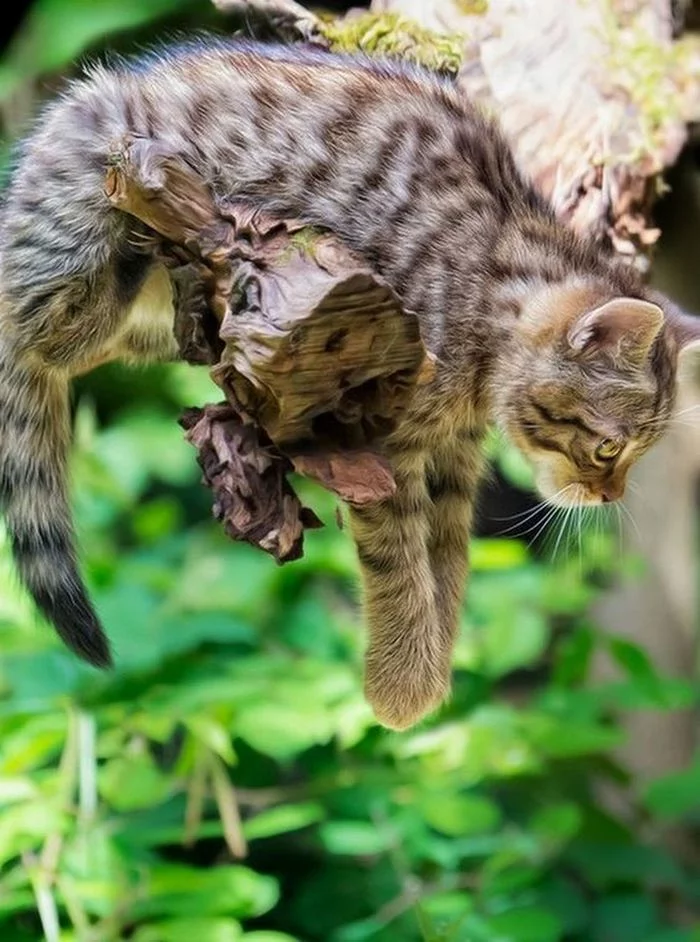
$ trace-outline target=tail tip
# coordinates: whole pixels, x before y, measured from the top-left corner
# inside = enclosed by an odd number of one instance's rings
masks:
[[[105,670],[114,668],[114,660],[109,643],[101,628],[98,633],[96,632],[89,637],[82,640],[82,643],[75,648],[77,654],[94,667]]]
[[[80,658],[96,668],[105,669],[113,668],[114,664],[110,644],[104,631],[94,614],[90,619],[81,621],[73,624],[72,629],[69,633],[60,632],[68,645]]]
[[[46,600],[35,594],[35,599],[44,615],[49,619],[68,648],[84,661],[97,668],[107,669],[112,668],[114,664],[109,641],[94,611],[85,594],[82,592],[51,599],[51,604],[46,604]]]

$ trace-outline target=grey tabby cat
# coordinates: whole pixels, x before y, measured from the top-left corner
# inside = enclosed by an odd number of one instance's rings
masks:
[[[700,324],[646,288],[634,272],[556,222],[551,209],[523,177],[498,129],[445,82],[414,68],[276,47],[211,40],[163,51],[137,63],[95,68],[46,110],[23,148],[4,203],[0,242],[0,495],[20,576],[40,608],[72,649],[97,666],[110,664],[109,647],[79,575],[66,487],[70,378],[106,360],[148,361],[176,356],[170,283],[164,269],[136,245],[134,220],[112,209],[103,194],[104,175],[116,142],[126,134],[162,141],[207,179],[218,195],[243,195],[269,210],[330,228],[367,257],[419,317],[427,344],[437,357],[437,378],[415,396],[411,412],[386,446],[398,483],[396,497],[350,514],[362,570],[369,633],[365,690],[381,723],[404,729],[438,704],[449,690],[451,653],[467,571],[467,545],[475,495],[483,464],[481,445],[488,422],[497,421],[532,462],[543,496],[560,504],[597,504],[621,497],[630,465],[659,438],[672,413],[679,356],[700,338]]]

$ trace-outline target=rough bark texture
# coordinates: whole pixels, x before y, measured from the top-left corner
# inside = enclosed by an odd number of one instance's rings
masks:
[[[112,203],[149,226],[145,240],[171,270],[176,300],[176,334],[185,360],[212,365],[212,376],[226,395],[227,404],[188,412],[182,420],[189,439],[198,449],[205,480],[215,491],[215,514],[232,537],[250,541],[283,562],[301,555],[304,527],[318,526],[318,520],[301,506],[285,476],[293,469],[315,479],[348,502],[360,504],[390,496],[395,487],[388,465],[372,448],[398,425],[417,383],[430,379],[433,364],[421,341],[417,317],[403,311],[391,287],[331,234],[266,215],[245,202],[220,202],[188,166],[148,140],[126,140],[115,151],[104,189]]]

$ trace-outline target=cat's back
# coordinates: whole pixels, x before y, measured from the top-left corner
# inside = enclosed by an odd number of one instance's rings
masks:
[[[6,200],[10,213],[41,201],[46,212],[61,212],[62,205],[87,208],[102,201],[101,183],[115,145],[126,135],[156,138],[208,169],[225,172],[249,154],[249,174],[256,165],[267,176],[272,168],[282,177],[285,165],[318,159],[323,148],[330,159],[342,160],[344,146],[354,138],[362,150],[373,137],[383,137],[422,117],[434,123],[440,118],[435,102],[455,98],[448,85],[430,74],[407,65],[331,54],[319,50],[213,38],[160,47],[136,59],[114,59],[88,68],[84,77],[69,83],[62,94],[46,106],[36,120],[34,128],[17,149]]]
[[[96,163],[119,135],[129,133],[172,140],[182,146],[187,139],[202,149],[214,145],[220,131],[230,136],[234,124],[244,133],[246,122],[255,127],[262,137],[274,128],[303,120],[307,137],[328,118],[343,117],[347,127],[365,120],[369,124],[393,111],[407,120],[421,116],[435,120],[466,108],[448,81],[411,64],[359,56],[332,54],[321,49],[271,44],[233,39],[208,38],[159,47],[133,60],[115,57],[87,68],[85,76],[69,83],[64,92],[41,113],[20,152],[23,160],[53,151],[54,158],[65,148],[87,163]]]
[[[23,278],[66,277],[105,265],[129,224],[110,206],[103,192],[104,177],[116,148],[127,135],[155,139],[190,162],[210,184],[226,195],[237,193],[262,200],[269,210],[293,214],[336,230],[349,243],[378,257],[403,227],[426,227],[467,210],[471,196],[480,207],[511,207],[530,199],[496,126],[470,105],[451,83],[412,65],[330,53],[312,49],[208,38],[159,49],[134,60],[116,60],[90,68],[84,78],[69,84],[64,94],[47,107],[21,149],[5,202],[3,256],[19,247],[10,263],[1,265],[8,289],[21,290]],[[28,249],[26,232],[34,232]]]

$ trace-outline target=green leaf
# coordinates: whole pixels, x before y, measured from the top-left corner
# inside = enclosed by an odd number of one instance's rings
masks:
[[[35,906],[35,898],[32,890],[27,889],[18,891],[8,892],[4,892],[0,899],[0,916],[18,914],[33,911]],[[12,937],[8,938],[3,925],[3,942],[12,942]],[[25,935],[22,942],[31,942]]]
[[[172,788],[170,778],[157,768],[151,756],[144,753],[131,756],[117,757],[108,761],[100,770],[98,779],[100,794],[116,811],[129,811],[158,805],[168,797]]]
[[[138,0],[100,0],[99,4],[91,0],[38,0],[32,6],[30,14],[0,71],[0,94],[7,96],[19,82],[33,76],[59,69],[72,62],[93,42],[116,31],[140,25],[188,4],[189,0],[150,0],[147,5]]]
[[[275,586],[280,574],[271,559],[249,547],[233,546],[220,533],[207,530],[201,534],[192,535],[188,542],[187,553],[183,563],[183,571],[187,572],[187,579],[181,579],[173,589],[172,606],[183,612],[222,611],[248,618],[254,623],[265,614],[275,595]]]
[[[675,820],[690,814],[695,815],[700,812],[700,761],[697,761],[687,769],[658,778],[652,782],[646,787],[644,795],[644,803],[651,811],[664,820]]]
[[[117,582],[98,595],[99,608],[113,644],[120,673],[157,668],[168,657],[193,650],[207,641],[232,642],[248,642],[255,636],[250,627],[234,616],[220,612],[200,612],[184,614],[165,609],[154,592],[127,579]]]
[[[385,925],[385,921],[374,918],[369,918],[341,926],[334,934],[333,938],[333,942],[362,942],[375,939],[381,931]]]
[[[497,462],[504,476],[513,484],[523,490],[530,491],[535,490],[532,468],[520,452],[512,446],[500,441],[495,448]]]
[[[532,848],[527,846],[510,848],[506,846],[500,854],[496,854],[485,861],[483,869],[483,891],[485,895],[498,898],[517,898],[522,892],[531,888],[540,882],[542,878],[542,867],[519,862],[517,858],[532,856]]]
[[[463,917],[474,909],[474,901],[469,893],[456,891],[447,891],[432,894],[421,901],[421,908],[432,920],[453,922]]]
[[[72,833],[66,841],[62,853],[62,866],[66,879],[66,889],[70,888],[74,896],[80,899],[82,908],[90,915],[104,918],[109,917],[130,892],[133,862],[126,857],[113,832],[113,825],[97,821],[92,823],[88,829],[82,829]]]
[[[639,646],[619,637],[609,637],[608,642],[608,648],[613,659],[652,702],[660,706],[664,706],[663,685],[658,674],[645,651]]]
[[[198,741],[210,749],[229,765],[234,765],[236,760],[235,754],[232,746],[230,733],[223,724],[213,717],[202,713],[197,715],[185,717],[183,721],[185,726]]]
[[[12,732],[4,736],[0,742],[0,774],[9,775],[28,772],[37,766],[42,765],[55,756],[65,741],[67,722],[65,714],[59,713],[55,715],[38,716],[27,719]]]
[[[658,932],[653,932],[645,942],[700,942],[700,927],[685,929],[663,929]]]
[[[48,627],[35,626],[32,632],[22,630],[22,640],[33,648],[28,651],[3,656],[0,665],[0,687],[6,698],[0,701],[0,713],[23,713],[40,712],[54,715],[61,698],[77,690],[81,681],[88,677],[94,677],[96,672],[82,664],[71,653],[56,648],[55,636],[49,633]],[[39,745],[38,741],[31,744],[32,751]],[[58,733],[54,739],[58,745]]]
[[[464,784],[476,783],[489,776],[513,776],[536,770],[540,761],[529,739],[534,739],[523,726],[523,720],[516,711],[502,705],[484,704],[474,711],[468,719],[461,722],[445,723],[423,732],[403,736],[388,742],[386,748],[402,759],[420,756],[434,775],[459,770]],[[527,718],[534,726],[535,719],[541,724],[540,718],[530,714]]]
[[[548,756],[563,758],[606,751],[622,742],[622,732],[618,728],[593,722],[585,722],[569,721],[534,713],[524,718],[532,742]]]
[[[590,909],[586,886],[579,885],[575,875],[567,877],[559,873],[555,872],[540,885],[539,892],[540,901],[561,920],[566,936],[583,937],[590,920]]]
[[[139,929],[134,936],[134,942],[240,942],[244,938],[240,925],[237,921],[228,919],[199,919],[195,918],[161,921]]]
[[[484,797],[466,794],[435,794],[427,796],[421,801],[419,807],[427,823],[436,830],[449,836],[465,836],[490,831],[497,827],[501,819],[500,811],[494,802]]]
[[[649,939],[653,932],[663,928],[659,923],[658,903],[648,895],[634,892],[621,894],[602,899],[593,905],[592,934],[593,938],[606,940],[606,942],[636,942]]]
[[[581,683],[586,679],[598,636],[592,631],[585,628],[580,628],[563,638],[557,646],[554,670],[554,678],[557,683],[567,687]]]
[[[32,798],[39,797],[37,788],[30,778],[17,776],[15,777],[0,777],[0,809],[6,807],[10,804],[16,802],[24,801]]]
[[[527,547],[521,542],[516,540],[479,538],[473,540],[470,545],[470,566],[473,572],[510,569],[521,566],[527,562],[529,558]]]
[[[24,803],[12,805],[3,809],[0,818],[0,865],[26,852],[35,851],[53,834],[60,835],[68,829],[70,821],[66,814],[42,798]]]
[[[517,668],[529,666],[537,662],[544,652],[549,636],[548,622],[541,612],[525,608],[516,612],[510,605],[504,604],[499,612],[492,612],[492,617],[484,629],[482,639],[482,666],[484,671],[494,677],[499,677]]]
[[[282,760],[290,758],[315,745],[329,741],[333,734],[333,725],[330,717],[322,704],[304,703],[288,704],[269,702],[261,699],[258,703],[247,705],[241,711],[235,720],[235,733],[256,749],[262,753]]]
[[[135,535],[142,543],[154,543],[175,531],[181,523],[182,514],[179,504],[169,498],[161,497],[142,504],[136,508],[132,520],[132,527]]]
[[[255,931],[257,932],[247,933],[243,936],[242,942],[301,942],[298,939],[287,934],[273,931]]]
[[[617,885],[635,881],[645,885],[653,883],[657,885],[672,888],[683,888],[685,880],[683,872],[677,861],[664,849],[645,845],[631,840],[627,843],[619,843],[602,840],[598,841],[588,840],[582,835],[566,850],[566,856],[587,873],[589,882],[598,889],[608,889]]]
[[[380,829],[373,825],[362,821],[331,821],[322,825],[320,829],[321,842],[329,853],[353,856],[372,856],[383,853],[393,845],[395,841],[394,835],[387,829]]]
[[[570,841],[579,832],[582,822],[582,815],[578,806],[569,802],[556,804],[540,810],[534,814],[530,821],[530,829],[540,840],[544,842],[550,851],[559,848]]]
[[[562,937],[562,929],[560,921],[548,910],[534,906],[514,909],[488,917],[488,926],[494,937],[494,941],[500,940],[511,942],[558,942]]]
[[[252,840],[269,837],[301,829],[323,820],[325,813],[323,806],[312,802],[282,805],[261,812],[246,821],[243,826],[243,833],[248,840]]]
[[[157,915],[167,916],[198,917],[220,915],[228,915],[240,918],[249,918],[261,915],[271,909],[277,901],[279,895],[276,881],[243,866],[220,866],[206,870],[183,866],[161,865],[151,873],[147,895],[134,904],[135,917],[142,918]]]

